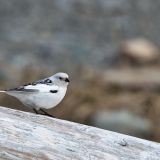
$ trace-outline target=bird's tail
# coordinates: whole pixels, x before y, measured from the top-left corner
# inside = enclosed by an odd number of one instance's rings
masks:
[[[1,90],[0,89],[0,93],[5,93],[7,91]]]

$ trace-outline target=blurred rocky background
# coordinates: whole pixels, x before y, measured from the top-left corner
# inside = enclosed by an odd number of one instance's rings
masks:
[[[160,39],[160,11],[160,0],[120,0],[44,0],[11,0],[0,0],[0,88],[3,89],[17,86],[32,81],[49,76],[58,71],[67,72],[70,76],[71,81],[68,92],[63,102],[58,107],[47,111],[59,118],[86,124],[155,141],[160,142],[160,57],[159,53]],[[1,94],[0,97],[0,105],[8,107],[31,112],[28,108],[24,107],[19,101],[14,98]]]

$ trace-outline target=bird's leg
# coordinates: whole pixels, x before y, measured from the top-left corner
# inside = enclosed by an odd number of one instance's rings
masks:
[[[37,110],[34,108],[33,107],[33,111],[37,114],[39,114]]]
[[[47,115],[47,116],[55,118],[53,115],[51,115],[42,109],[39,110],[45,114],[43,115]]]

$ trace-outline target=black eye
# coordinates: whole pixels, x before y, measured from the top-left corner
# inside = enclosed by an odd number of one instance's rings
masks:
[[[62,77],[59,77],[60,80],[62,80]]]

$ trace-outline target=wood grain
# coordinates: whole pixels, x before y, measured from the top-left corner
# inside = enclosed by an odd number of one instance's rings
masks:
[[[121,134],[97,128],[62,120],[34,114],[11,109],[0,107],[0,160],[63,160],[160,160],[160,144]]]

